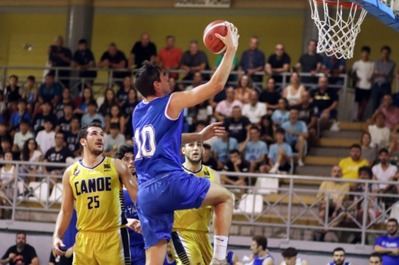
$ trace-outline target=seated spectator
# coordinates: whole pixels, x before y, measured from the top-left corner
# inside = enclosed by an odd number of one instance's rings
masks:
[[[178,70],[179,68],[182,55],[182,50],[179,48],[175,47],[175,36],[171,35],[167,35],[169,36],[166,36],[166,43],[165,47],[160,50],[158,54],[159,64],[160,62],[160,67],[161,67],[169,71],[170,70]],[[176,73],[170,73],[170,76],[174,78],[178,78],[178,74]]]
[[[214,151],[219,164],[218,168],[222,168],[225,163],[227,162],[229,153],[231,151],[239,148],[238,143],[236,139],[230,136],[228,131],[226,131],[226,133],[222,136],[217,137],[211,144],[212,148],[213,152]]]
[[[283,98],[287,99],[289,107],[299,107],[302,103],[302,99],[303,95],[306,91],[306,89],[300,82],[300,78],[298,73],[294,72],[292,72],[290,80],[290,84],[285,88],[284,89],[282,95]]]
[[[228,130],[231,137],[235,138],[239,142],[237,143],[242,143],[245,139],[247,135],[247,128],[250,124],[250,122],[248,118],[244,116],[242,116],[242,112],[240,107],[238,106],[233,107],[233,108],[231,116],[226,119],[225,119],[224,123],[226,130]]]
[[[371,135],[367,132],[363,132],[360,140],[360,144],[362,149],[361,152],[362,152],[362,156],[368,161],[370,165],[373,164],[377,157],[378,150],[377,147],[372,146],[371,141]]]
[[[370,54],[371,50],[369,46],[363,46],[361,50],[361,58],[353,64],[351,72],[356,82],[355,87],[355,100],[358,104],[357,113],[357,120],[361,121],[364,119],[366,108],[370,99],[372,83],[371,82],[374,70],[374,62],[369,59]]]
[[[2,136],[0,140],[1,141],[0,148],[1,146],[0,154],[0,158],[2,157],[4,158],[5,153],[10,152],[12,153],[12,140],[10,136],[6,135],[7,136]],[[14,157],[14,154],[13,155]]]
[[[370,165],[366,159],[362,159],[362,149],[360,145],[358,144],[353,144],[350,148],[350,156],[340,160],[339,165],[339,166],[342,170],[344,179],[358,179],[359,177],[359,168]]]
[[[371,125],[368,126],[368,132],[370,133],[371,139],[371,145],[375,147],[381,148],[385,148],[389,146],[390,136],[391,133],[389,128],[385,126],[385,116],[381,113],[377,113],[375,116],[375,124]]]
[[[35,139],[33,137],[27,140],[26,140],[22,149],[20,157],[22,161],[33,162],[33,163],[38,162],[42,160],[43,153],[40,150],[40,148],[37,143]],[[36,177],[40,169],[39,166],[34,165],[30,166],[27,165],[22,167],[22,172],[28,174],[28,179],[33,181]]]
[[[283,261],[279,264],[282,265],[308,265],[308,262],[305,260],[299,257],[298,258],[298,253],[297,249],[293,248],[294,247],[290,247],[286,249],[282,252]]]
[[[339,248],[335,248],[332,253],[333,257],[333,261],[328,263],[327,265],[350,265],[352,264],[348,261],[346,261],[345,250],[341,247],[337,247]]]
[[[350,189],[350,184],[342,182],[336,181],[323,181],[320,186],[317,195],[317,200],[320,201],[319,208],[319,216],[321,220],[325,220],[326,214],[330,218],[334,218],[337,216],[341,209],[342,204]],[[336,165],[332,167],[331,174],[331,178],[338,179],[342,179],[342,172],[340,167]]]
[[[141,37],[139,41],[135,42],[130,52],[129,63],[129,67],[141,68],[145,60],[153,63],[156,61],[157,51],[156,45],[150,40],[150,36],[149,33],[145,32],[141,34]]]
[[[120,146],[124,144],[125,143],[125,139],[124,135],[120,132],[120,125],[117,123],[111,123],[110,126],[109,134],[106,134],[104,138],[104,152],[108,154],[109,156],[113,156]]]
[[[126,68],[127,68],[128,64],[128,63],[127,59],[125,55],[122,51],[118,49],[116,44],[112,42],[112,43],[109,44],[107,51],[105,51],[102,55],[98,64],[99,67],[106,68],[114,70],[117,70],[112,72],[112,77],[116,79],[120,79],[119,83],[125,76],[129,75],[129,71],[121,71]]]
[[[215,170],[218,170],[219,167],[218,166],[217,160],[216,160],[209,144],[205,143],[203,144],[204,152],[203,150],[202,164],[206,165]]]
[[[270,76],[278,83],[282,83],[283,79],[282,73],[285,73],[289,71],[291,62],[291,58],[290,57],[285,51],[283,44],[280,43],[275,46],[275,53],[272,54],[268,59],[265,68],[265,72]]]
[[[267,164],[267,153],[268,151],[266,143],[260,140],[260,129],[256,126],[253,125],[249,128],[247,137],[245,141],[241,144],[240,148],[240,152],[244,154],[244,159],[250,163],[250,172],[254,172],[258,169],[261,164]]]
[[[77,50],[75,52],[73,56],[72,67],[78,70],[78,75],[79,77],[84,79],[85,83],[90,84],[92,84],[97,76],[97,72],[94,70],[90,70],[88,69],[93,68],[96,66],[95,59],[94,55],[92,51],[89,47],[88,42],[86,39],[80,39],[78,42]]]
[[[250,166],[249,162],[243,159],[242,158],[240,152],[236,149],[235,149],[229,152],[229,159],[224,166],[224,171],[233,172],[242,172],[246,173],[249,172]],[[230,176],[225,174],[227,173],[224,173],[221,177],[221,184],[223,185],[244,186],[251,185],[246,177],[240,176]]]
[[[252,238],[252,242],[250,248],[250,249],[252,253],[251,257],[248,262],[248,264],[273,265],[274,265],[274,259],[270,254],[268,248],[267,250],[268,242],[268,241],[266,237],[262,235],[257,235]]]
[[[266,82],[266,85],[262,90],[259,97],[259,101],[263,102],[267,104],[267,108],[270,114],[276,109],[278,108],[278,102],[281,97],[280,93],[276,90],[275,80],[273,78],[269,78]]]
[[[24,88],[21,94],[23,100],[24,99],[28,104],[28,109],[31,113],[33,110],[37,100],[38,88],[36,84],[36,79],[33,75],[29,75],[26,80],[25,85],[24,83]]]
[[[45,120],[49,120],[53,123],[51,124],[55,124],[57,119],[55,115],[52,112],[52,107],[51,103],[47,102],[43,102],[40,107],[41,113],[39,113],[34,116],[33,123],[33,128],[36,133],[41,130],[43,129],[43,127]]]
[[[18,85],[18,76],[16,75],[10,75],[8,79],[8,83],[5,89],[4,93],[6,102],[7,102],[9,108],[11,108],[11,110],[14,110],[16,103],[21,99],[20,88]]]
[[[56,105],[54,109],[54,113],[57,118],[58,119],[62,119],[64,116],[64,106],[67,105],[71,105],[74,109],[75,103],[75,102],[72,98],[71,92],[69,88],[64,88],[62,94],[62,96],[60,102]]]
[[[289,120],[288,102],[285,98],[281,98],[278,102],[278,107],[273,113],[271,118],[275,126],[280,126],[285,122]]]
[[[105,125],[104,117],[101,114],[97,113],[97,104],[95,100],[89,102],[87,110],[87,113],[82,116],[81,123],[82,127],[84,127],[88,125],[94,121],[95,120],[96,120],[100,123],[103,128]]]
[[[284,122],[281,126],[285,131],[286,135],[286,142],[294,149],[298,152],[298,165],[303,166],[304,164],[303,159],[305,155],[306,142],[308,137],[308,132],[307,125],[302,121],[298,120],[298,110],[292,109],[290,113],[289,121]]]
[[[53,73],[48,73],[45,77],[44,83],[39,86],[38,97],[38,101],[39,103],[48,102],[54,104],[52,105],[57,105],[57,104],[60,100],[62,94],[63,88],[62,84],[58,82],[55,81],[55,77]]]
[[[9,247],[3,256],[0,260],[0,264],[5,263],[3,264],[18,265],[26,264],[35,265],[39,265],[39,259],[36,253],[36,249],[27,243],[27,237],[26,232],[22,231],[16,232],[16,245]]]
[[[320,120],[321,125],[322,129],[328,126],[329,122],[337,118],[337,113],[338,97],[337,93],[333,90],[328,88],[328,80],[324,75],[319,78],[317,89],[312,93],[313,103],[315,110],[315,114]]]
[[[322,58],[322,65],[321,70],[328,78],[329,85],[330,84],[339,85],[343,85],[343,78],[340,78],[340,75],[345,74],[346,74],[346,63],[345,59],[341,58],[339,59],[334,56],[335,55],[329,56],[323,53]]]
[[[253,90],[254,92],[254,89],[252,85],[252,81],[249,79],[248,75],[243,75],[239,78],[238,83],[238,84],[234,91],[235,93],[235,99],[240,101],[242,104],[246,104],[250,102],[250,95]]]
[[[285,132],[284,129],[278,128],[275,133],[276,143],[271,145],[269,151],[268,156],[271,168],[270,173],[285,172],[289,172],[291,169],[291,161],[293,153],[291,146],[284,141]]]
[[[259,102],[258,97],[259,97],[258,92],[254,91],[253,89],[250,93],[249,97],[249,103],[245,104],[244,105],[242,111],[243,116],[245,116],[249,119],[251,123],[255,124],[259,124],[260,121],[263,116],[267,114],[267,106],[265,103]]]
[[[21,99],[22,100],[19,100],[17,107],[17,111],[13,113],[12,114],[11,116],[9,125],[11,130],[14,130],[18,128],[21,121],[24,120],[29,123],[33,122],[32,121],[32,118],[28,110],[27,109],[27,103],[25,100]]]
[[[391,95],[384,95],[380,106],[373,115],[372,120],[374,120],[377,113],[381,113],[384,115],[385,119],[385,125],[390,129],[394,129],[399,123],[399,108],[397,107],[393,104],[393,100]]]
[[[249,48],[242,53],[239,65],[240,70],[244,71],[252,80],[254,82],[261,82],[263,76],[259,75],[256,75],[256,72],[264,71],[265,61],[265,55],[259,48],[259,38],[256,36],[251,36],[249,44]]]
[[[79,115],[81,116],[87,112],[88,105],[90,101],[95,101],[92,88],[88,87],[85,87],[82,92],[78,102],[76,105],[79,107],[74,110],[74,114]]]
[[[110,116],[108,116],[105,120],[105,128],[106,132],[109,132],[111,123],[112,124],[116,124],[119,126],[119,130],[123,135],[125,132],[125,126],[126,122],[124,117],[123,117],[119,107],[117,104],[115,104],[111,106],[111,111]]]
[[[193,78],[190,85],[189,85],[184,89],[187,90],[191,90],[196,87],[204,83],[203,77],[201,73],[202,72],[197,72],[193,74]]]
[[[36,137],[36,141],[38,144],[42,153],[45,154],[50,148],[55,146],[55,132],[53,128],[54,125],[52,121],[48,119],[47,118],[44,122],[44,129],[38,132],[37,136]]]
[[[375,252],[371,254],[370,253],[369,260],[369,265],[383,265],[382,260],[382,259],[381,255]]]
[[[5,163],[2,164],[0,170],[0,201],[13,198],[15,183],[15,181],[17,177],[17,172],[14,164],[10,162],[13,161],[13,156],[11,152],[8,151],[4,153],[4,159]],[[1,198],[4,197],[5,195],[5,198]]]
[[[50,45],[48,53],[48,61],[51,67],[70,67],[72,59],[72,53],[70,49],[64,46],[64,40],[62,36],[57,36],[55,40],[53,45]],[[61,81],[64,86],[68,86],[69,85],[70,71],[68,70],[59,70],[57,75],[59,80]],[[53,69],[50,73],[55,75],[56,72]]]
[[[390,194],[394,195],[398,193],[397,185],[392,185],[386,184],[383,182],[395,181],[398,170],[397,166],[390,164],[390,158],[389,153],[387,149],[384,148],[379,151],[379,163],[372,167],[373,178],[383,183],[376,184],[375,191],[379,193],[386,194]],[[397,200],[397,198],[387,197],[382,197],[381,200],[385,203],[386,209],[390,208]]]
[[[128,94],[131,89],[135,90],[134,89],[132,78],[131,76],[126,76],[123,81],[121,88],[120,86],[116,94],[116,98],[118,105],[122,107],[128,100]]]
[[[312,99],[309,92],[305,92],[302,96],[302,105],[296,109],[298,109],[298,116],[299,120],[303,121],[307,126],[309,134],[309,139],[312,140],[316,136],[317,128],[317,118],[314,113],[314,106],[312,102]]]
[[[381,58],[376,60],[374,63],[374,71],[372,79],[373,81],[371,92],[372,106],[372,110],[375,111],[379,106],[384,95],[391,94],[391,85],[394,77],[395,63],[394,61],[390,59],[391,52],[391,48],[388,46],[384,46],[380,48]]]
[[[386,223],[386,228],[387,234],[379,237],[375,240],[374,251],[382,256],[382,265],[394,265],[399,264],[399,236],[397,235],[398,231],[398,221],[393,218],[389,218]]]
[[[318,73],[322,70],[322,65],[323,59],[321,55],[317,53],[317,41],[315,40],[310,40],[308,43],[306,53],[302,54],[296,66],[296,70],[299,72],[312,74],[311,75],[313,76],[303,76],[300,80],[304,83],[315,83],[317,79],[315,81],[314,75]]]
[[[54,146],[50,148],[45,152],[44,159],[45,162],[56,163],[64,163],[66,162],[68,157],[73,157],[73,155],[67,147],[66,148],[65,136],[63,132],[59,132],[55,133],[55,141],[54,139],[55,144]],[[53,174],[57,174],[61,176],[64,169],[64,167],[47,166],[45,168],[47,172]],[[56,179],[56,181],[60,182],[61,180],[60,179]]]
[[[399,160],[399,129],[397,130],[392,132],[391,135],[391,139],[389,145],[389,149],[388,149],[391,155],[395,160]]]
[[[63,107],[63,113],[62,117],[57,120],[56,131],[61,131],[66,132],[70,131],[70,124],[74,116],[73,113],[73,106],[69,104],[65,104]]]
[[[101,105],[98,111],[102,116],[106,118],[110,116],[111,112],[111,107],[118,104],[114,90],[111,88],[109,88],[104,91],[104,101]]]
[[[265,142],[268,145],[272,145],[270,144],[274,143],[274,130],[272,121],[270,115],[264,115],[261,119],[260,124],[260,128],[261,140]]]
[[[13,146],[13,152],[18,153],[22,150],[24,145],[27,140],[34,137],[32,132],[30,130],[30,126],[28,121],[24,120],[22,120],[19,125],[19,130],[15,133],[14,137]]]
[[[237,106],[241,108],[242,107],[242,103],[234,98],[234,89],[233,87],[229,87],[225,90],[226,94],[226,99],[219,102],[216,107],[215,112],[215,116],[217,120],[222,121],[226,118],[230,116],[231,116],[233,108]]]
[[[80,123],[80,119],[77,117],[73,117],[70,123],[70,130],[63,132],[65,133],[65,137],[66,145],[70,151],[76,157],[81,155],[79,152],[80,146],[79,139]]]
[[[180,64],[184,72],[184,75],[183,80],[192,80],[195,72],[201,72],[207,69],[209,69],[209,65],[207,56],[203,51],[199,50],[198,43],[196,40],[192,40],[189,46],[189,50],[185,51],[182,56]]]

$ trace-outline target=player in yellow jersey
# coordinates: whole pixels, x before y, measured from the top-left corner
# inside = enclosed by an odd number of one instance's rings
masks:
[[[137,186],[125,164],[121,160],[103,156],[104,142],[104,132],[99,124],[93,123],[80,131],[79,137],[80,143],[83,147],[83,154],[82,159],[67,168],[63,176],[63,195],[61,208],[57,220],[53,240],[53,246],[57,255],[64,255],[62,238],[70,220],[73,208],[76,208],[78,232],[74,249],[74,257],[73,264],[80,265],[115,265],[130,264],[130,256],[127,230],[124,226],[126,222],[122,209],[122,183],[126,187],[132,199],[136,199]]]
[[[183,245],[189,259],[189,264],[194,265],[207,265],[211,263],[212,257],[212,247],[209,238],[209,225],[213,215],[213,210],[212,206],[203,206],[203,207],[196,209],[183,210],[175,211],[173,229],[178,235]],[[182,151],[185,157],[185,161],[183,165],[184,170],[197,176],[197,177],[206,178],[215,183],[220,183],[219,178],[212,169],[202,164],[203,147],[202,142],[194,142],[183,145]],[[188,264],[186,261],[178,259],[177,264]],[[177,252],[179,252],[178,247],[175,246]]]

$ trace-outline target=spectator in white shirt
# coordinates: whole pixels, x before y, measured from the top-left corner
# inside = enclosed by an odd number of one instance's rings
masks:
[[[242,114],[247,117],[250,121],[251,123],[255,124],[259,124],[260,121],[262,117],[263,116],[267,114],[267,107],[265,103],[259,102],[259,97],[258,93],[254,90],[252,90],[249,97],[250,103],[245,104],[242,109]]]
[[[119,147],[125,143],[125,139],[124,135],[120,133],[120,128],[118,123],[111,123],[110,128],[110,134],[106,135],[104,140],[105,144],[104,151],[109,155],[113,155]]]
[[[19,125],[19,131],[15,133],[14,138],[13,147],[13,151],[16,152],[20,152],[23,148],[24,144],[26,141],[27,140],[33,137],[34,137],[32,133],[29,129],[29,122],[23,119],[22,119]]]
[[[368,130],[371,136],[371,144],[372,146],[376,146],[379,148],[384,148],[388,147],[390,139],[390,130],[385,124],[385,118],[384,114],[380,113],[377,113],[375,117],[375,124],[371,125],[368,126]]]
[[[37,136],[36,137],[36,141],[38,144],[42,153],[45,154],[50,148],[55,146],[55,132],[53,128],[53,123],[50,119],[46,119],[44,122],[44,129],[38,132]]]
[[[387,149],[384,148],[379,151],[379,159],[380,163],[376,164],[372,168],[373,177],[377,180],[383,182],[392,181],[395,176],[397,172],[397,167],[391,164],[390,161],[390,157],[389,153]],[[377,186],[375,188],[377,191],[382,193],[386,193],[392,190],[392,185],[390,185],[383,183],[379,183],[381,184],[376,184]],[[396,191],[396,187],[394,187],[395,189]]]
[[[226,99],[219,102],[216,107],[215,111],[215,115],[217,119],[217,120],[222,121],[227,117],[231,116],[232,111],[234,106],[238,106],[242,109],[242,104],[239,100],[235,100],[235,96],[234,89],[233,87],[228,87],[226,90]]]
[[[355,100],[358,105],[357,120],[361,121],[364,117],[364,114],[370,98],[372,85],[371,80],[373,75],[374,69],[374,62],[370,61],[369,57],[371,50],[369,46],[364,46],[361,50],[361,59],[355,62],[352,67],[352,73],[356,81]]]

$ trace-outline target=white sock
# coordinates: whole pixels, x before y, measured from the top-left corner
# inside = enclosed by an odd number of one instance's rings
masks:
[[[226,258],[227,252],[228,238],[227,236],[223,236],[215,235],[214,238],[214,246],[213,257],[219,260],[225,260]]]

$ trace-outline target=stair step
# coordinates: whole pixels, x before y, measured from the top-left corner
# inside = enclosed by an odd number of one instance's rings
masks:
[[[296,168],[295,173],[295,174],[299,175],[310,176],[319,176],[326,177],[330,176],[331,168],[331,166],[320,166],[304,165],[306,166],[298,167]]]
[[[339,122],[339,128],[342,130],[349,130],[362,131],[366,129],[367,128],[367,124],[363,122]]]
[[[348,148],[342,148],[324,147],[312,147],[311,149],[310,147],[309,155],[312,156],[326,156],[339,157],[343,157],[347,156],[349,152]]]
[[[358,143],[359,142],[355,139],[345,138],[322,138],[318,140],[317,145],[317,146],[324,147],[345,147],[349,148],[352,144]]]
[[[325,165],[332,166],[338,164],[341,158],[337,157],[327,156],[306,156],[304,161],[306,165]]]
[[[347,130],[344,130],[340,131],[324,131],[322,134],[322,138],[343,138],[354,139],[358,141],[359,141],[360,138],[362,133],[361,131]]]

